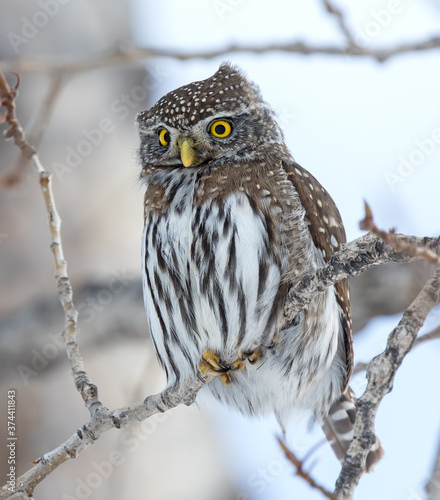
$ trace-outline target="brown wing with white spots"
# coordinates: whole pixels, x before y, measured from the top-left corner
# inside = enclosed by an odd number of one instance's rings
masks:
[[[339,250],[341,245],[346,242],[345,232],[340,214],[331,196],[311,174],[295,162],[283,163],[284,169],[299,195],[302,204],[305,208],[308,226],[315,246],[321,251],[325,262],[329,261],[333,253]],[[336,298],[342,312],[341,316],[345,335],[345,345],[347,372],[346,385],[351,377],[353,364],[353,337],[350,307],[349,282],[347,278],[335,285]]]

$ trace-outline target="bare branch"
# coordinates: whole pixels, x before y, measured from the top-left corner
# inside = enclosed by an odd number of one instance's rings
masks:
[[[358,482],[364,473],[367,456],[372,449],[376,442],[374,427],[375,416],[380,403],[385,395],[391,391],[395,375],[404,358],[412,348],[418,333],[431,309],[440,302],[440,268],[437,250],[427,247],[414,245],[392,232],[387,233],[378,229],[373,220],[371,210],[366,203],[366,217],[360,224],[363,229],[369,229],[380,235],[397,251],[401,251],[411,257],[421,257],[437,264],[437,269],[404,314],[398,325],[389,335],[386,349],[369,363],[367,370],[368,385],[363,395],[357,400],[354,436],[344,460],[342,469],[336,484],[334,500],[351,500]]]
[[[73,296],[70,281],[67,272],[67,264],[64,258],[60,229],[61,225],[61,219],[57,211],[52,188],[51,174],[43,168],[35,148],[28,143],[23,130],[15,115],[15,98],[19,81],[14,89],[10,88],[2,72],[0,70],[0,90],[1,104],[6,110],[5,121],[9,125],[5,134],[6,138],[12,138],[26,159],[31,161],[36,171],[46,208],[51,237],[51,247],[56,269],[55,276],[57,283],[58,297],[63,307],[65,316],[65,328],[63,335],[67,353],[70,361],[75,384],[90,412],[101,406],[97,398],[97,387],[91,383],[85,371],[83,362],[76,340],[76,333],[78,313],[73,303]]]
[[[319,491],[327,498],[332,499],[332,494],[314,480],[309,473],[303,470],[304,462],[298,459],[296,456],[286,445],[280,438],[277,438],[279,443],[283,450],[287,459],[293,464],[296,469],[295,474],[303,479],[313,488]]]
[[[421,336],[416,339],[413,345],[413,348],[417,346],[426,341],[432,340],[435,339],[440,339],[440,326],[439,326],[432,331]]]
[[[232,45],[223,49],[205,52],[182,52],[135,46],[129,43],[122,44],[114,50],[99,53],[86,59],[66,61],[65,57],[58,59],[7,59],[0,62],[5,70],[13,70],[21,72],[52,72],[59,70],[74,73],[121,65],[133,65],[152,58],[171,58],[179,60],[186,60],[198,58],[203,59],[211,59],[221,57],[227,58],[233,54],[245,52],[255,53],[280,52],[307,55],[314,54],[337,55],[349,55],[355,57],[365,57],[374,58],[379,62],[383,62],[390,58],[399,54],[406,53],[431,50],[440,48],[440,37],[434,37],[423,41],[403,44],[388,48],[371,48],[352,46],[310,45],[301,41],[295,41],[284,44],[274,44],[263,46]]]
[[[378,236],[391,247],[398,252],[402,252],[410,257],[420,257],[439,267],[440,267],[440,255],[423,245],[421,246],[415,245],[411,242],[405,241],[395,234],[394,230],[387,232],[378,228],[373,219],[372,211],[367,202],[365,202],[365,218],[360,223],[360,228],[369,231]]]
[[[102,434],[113,428],[121,429],[134,422],[146,419],[157,413],[162,413],[181,404],[191,405],[200,389],[211,379],[200,375],[200,378],[191,380],[180,386],[153,396],[149,396],[146,400],[129,408],[122,408],[111,412],[102,406],[94,411],[91,420],[83,426],[66,441],[34,462],[34,466],[16,480],[16,489],[15,493],[8,490],[6,484],[0,491],[0,500],[4,500],[13,496],[20,495],[24,498],[28,498],[33,495],[34,489],[54,470],[68,460],[76,458],[81,452],[98,440]]]
[[[34,467],[17,480],[17,493],[31,496],[35,487],[56,468],[70,458],[74,458],[110,428],[122,428],[137,420],[143,420],[158,412],[163,412],[180,404],[191,405],[198,392],[211,379],[200,374],[177,387],[173,387],[132,406],[110,411],[99,402],[96,386],[91,383],[86,373],[76,340],[77,311],[73,303],[72,290],[63,251],[60,230],[61,220],[57,211],[53,194],[50,173],[44,170],[36,151],[26,140],[23,130],[15,115],[15,104],[16,88],[11,89],[0,71],[0,89],[1,105],[7,110],[3,120],[9,124],[5,136],[11,138],[33,165],[36,171],[46,206],[51,236],[51,248],[55,263],[58,294],[65,316],[65,328],[63,336],[71,366],[75,384],[91,414],[91,420],[68,440],[36,461]],[[332,257],[328,265],[307,276],[291,291],[285,313],[286,321],[291,320],[314,296],[347,276],[356,276],[368,268],[388,261],[405,262],[422,256],[417,254],[408,256],[391,248],[371,233],[346,245]],[[403,319],[390,338],[385,356],[392,357],[394,373],[406,353],[410,349],[418,329],[424,320],[428,299],[438,300],[438,286],[440,278],[437,274],[431,279],[405,314]],[[418,238],[410,236],[398,236],[400,241],[424,247],[438,255],[440,247],[440,238]],[[14,493],[3,487],[0,493],[0,499],[10,498]],[[368,414],[362,405],[368,409],[368,403],[361,399],[360,414]],[[373,359],[369,371],[372,383],[376,365]],[[365,459],[353,455],[354,464]],[[363,427],[359,427],[357,435],[362,435]],[[359,418],[360,426],[364,418]],[[352,454],[357,450],[350,448]],[[351,459],[349,454],[346,461]]]
[[[52,114],[55,103],[64,81],[64,73],[60,71],[56,71],[54,75],[52,75],[46,96],[40,105],[39,111],[37,114],[38,118],[33,129],[30,133],[28,143],[38,146]],[[0,188],[10,187],[18,184],[21,180],[29,159],[26,155],[21,155],[14,167],[4,176],[0,178]]]
[[[349,276],[357,276],[369,268],[388,262],[408,262],[425,256],[417,253],[412,257],[390,247],[378,237],[370,233],[344,245],[340,251],[334,254],[326,266],[309,275],[305,276],[296,286],[290,289],[284,309],[285,324],[289,324],[302,308],[306,306],[317,292],[321,292],[335,283]],[[440,255],[440,237],[432,238],[420,238],[412,236],[395,235],[403,245],[409,245],[419,248],[423,247],[427,251]]]
[[[416,338],[413,344],[412,349],[424,342],[435,339],[440,339],[440,326],[428,333]],[[362,362],[358,362],[353,370],[353,375],[361,372],[367,370],[369,363]]]
[[[354,41],[354,39],[346,21],[344,13],[331,2],[328,0],[322,0],[325,7],[328,13],[334,16],[337,20],[339,27],[341,31],[345,37],[349,45],[358,48],[358,47]]]

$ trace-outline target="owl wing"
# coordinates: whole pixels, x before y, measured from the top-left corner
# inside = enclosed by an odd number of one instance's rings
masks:
[[[293,160],[291,163],[283,162],[284,169],[298,194],[306,213],[306,218],[312,239],[317,249],[321,251],[325,262],[329,261],[333,253],[338,250],[342,244],[346,242],[346,237],[340,214],[331,196],[313,176]],[[349,283],[348,278],[335,284],[335,296],[341,310],[341,319],[344,336],[346,370],[346,386],[351,376],[353,367],[353,337],[350,307]]]

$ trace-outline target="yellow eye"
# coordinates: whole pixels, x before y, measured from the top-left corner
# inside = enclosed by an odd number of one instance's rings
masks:
[[[170,135],[167,129],[163,128],[161,128],[158,133],[159,133],[159,141],[162,146],[167,146],[169,143],[170,139]]]
[[[226,137],[230,135],[232,131],[232,128],[230,123],[224,120],[218,120],[213,123],[210,127],[210,133],[216,137],[222,138]]]

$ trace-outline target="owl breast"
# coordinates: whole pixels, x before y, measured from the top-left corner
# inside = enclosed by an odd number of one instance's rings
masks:
[[[145,226],[143,238],[144,271],[143,275],[144,297],[151,335],[159,358],[167,374],[168,386],[172,386],[196,374],[203,353],[207,348],[217,353],[222,361],[232,364],[242,353],[251,352],[261,346],[271,346],[276,335],[285,348],[270,350],[258,365],[234,373],[231,387],[223,386],[217,378],[206,386],[216,397],[247,413],[272,411],[285,406],[286,393],[291,401],[317,382],[316,364],[328,369],[335,354],[337,342],[337,314],[335,309],[334,322],[328,326],[331,331],[324,341],[328,359],[318,360],[302,355],[302,360],[292,366],[296,353],[305,350],[302,336],[306,322],[300,321],[282,332],[278,332],[286,290],[286,279],[293,266],[306,270],[309,264],[304,262],[305,245],[311,245],[310,239],[300,242],[307,230],[302,213],[294,211],[295,192],[287,193],[291,204],[288,211],[283,209],[280,201],[269,188],[268,173],[262,173],[251,185],[245,183],[246,176],[239,172],[222,187],[221,174],[211,171],[204,175],[193,169],[154,172],[147,181]],[[314,306],[325,308],[329,299],[323,293],[322,303]],[[293,230],[295,236],[290,244],[285,239]],[[280,380],[286,387],[281,389]]]

